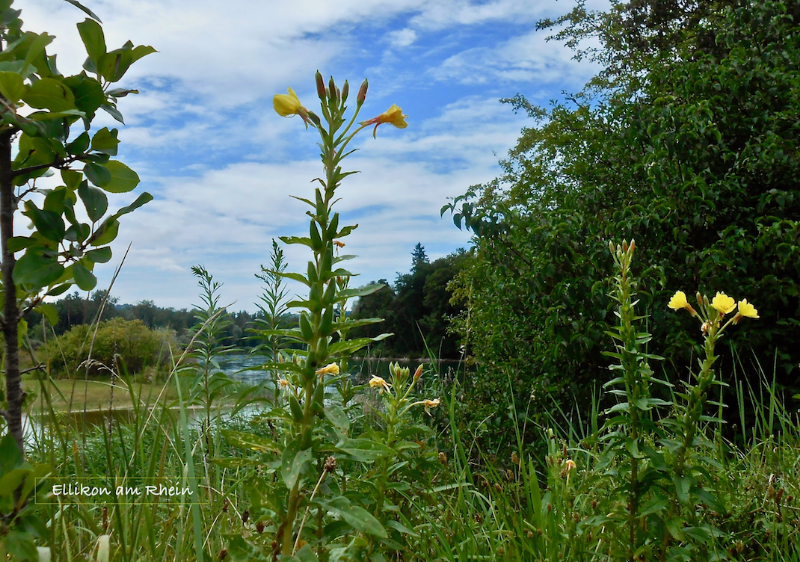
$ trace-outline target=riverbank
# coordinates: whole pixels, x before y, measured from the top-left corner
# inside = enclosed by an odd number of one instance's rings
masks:
[[[55,379],[46,386],[53,409],[60,412],[67,411],[82,411],[85,405],[87,410],[108,410],[111,404],[116,409],[128,409],[133,407],[134,394],[142,405],[154,405],[157,400],[162,403],[177,399],[177,394],[174,383],[167,385],[160,383],[133,383],[133,393],[118,379],[112,387],[110,381],[63,379]],[[32,413],[40,413],[48,410],[47,399],[41,395],[39,383],[35,380],[24,380],[23,387],[26,393],[37,395],[32,409]]]

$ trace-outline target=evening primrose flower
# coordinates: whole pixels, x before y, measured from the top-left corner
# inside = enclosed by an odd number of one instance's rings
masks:
[[[301,103],[295,92],[289,87],[288,90],[289,94],[278,94],[273,97],[273,106],[276,112],[283,117],[290,117],[296,115],[300,115],[307,127],[310,121],[309,118],[309,112]]]
[[[674,310],[686,309],[694,316],[698,315],[693,308],[688,302],[685,293],[682,291],[677,291],[673,296],[668,304],[668,307]]]
[[[565,467],[567,471],[568,471],[572,470],[576,468],[576,464],[573,460],[569,459],[565,462]]]
[[[289,388],[291,385],[290,381],[286,379],[280,379],[277,381],[279,386],[283,389]]]
[[[408,116],[403,114],[401,108],[394,103],[388,110],[376,117],[360,123],[361,125],[365,126],[374,124],[373,136],[376,138],[377,127],[381,124],[388,123],[402,129],[407,127],[405,120]]]
[[[318,369],[315,373],[321,378],[328,374],[333,375],[338,375],[340,371],[337,363],[331,363],[322,368]]]
[[[382,378],[377,376],[373,375],[369,382],[370,388],[379,388],[380,392],[387,391],[387,392],[391,389],[391,385]]]
[[[427,399],[422,402],[423,405],[426,412],[430,415],[430,409],[433,408],[438,407],[440,404],[440,400],[441,399],[437,398],[432,400]]]
[[[757,311],[752,304],[748,303],[746,299],[744,299],[738,303],[738,309],[737,313],[734,318],[734,323],[738,323],[739,320],[743,317],[758,319],[759,317]]]
[[[717,292],[713,300],[712,301],[711,306],[724,315],[729,313],[733,311],[736,307],[736,303],[732,298],[721,292]]]

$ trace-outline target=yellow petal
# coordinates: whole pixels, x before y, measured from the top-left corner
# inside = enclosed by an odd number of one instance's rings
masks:
[[[317,375],[323,376],[327,374],[338,375],[340,371],[337,363],[331,363],[322,368],[318,369],[316,372]]]
[[[730,297],[720,292],[718,292],[712,301],[711,306],[724,315],[729,313],[733,311],[736,307],[736,302]]]
[[[682,291],[677,291],[673,296],[669,302],[668,307],[674,310],[677,310],[688,307],[688,304],[685,293]]]
[[[276,112],[281,116],[286,117],[298,114],[299,111],[302,107],[298,97],[292,89],[288,88],[289,94],[279,94],[274,96],[273,101],[273,106]]]
[[[744,299],[738,303],[738,314],[744,317],[759,319],[757,311],[752,304],[748,303],[746,299]]]

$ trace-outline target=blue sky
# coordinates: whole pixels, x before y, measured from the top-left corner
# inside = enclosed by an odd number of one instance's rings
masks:
[[[283,119],[272,110],[272,95],[294,88],[304,105],[313,110],[316,99],[314,74],[317,69],[341,83],[348,78],[354,93],[364,78],[370,79],[369,95],[361,114],[366,120],[396,103],[408,117],[408,129],[380,126],[377,141],[365,132],[353,142],[360,150],[346,161],[348,167],[362,172],[345,180],[338,209],[344,224],[359,223],[359,228],[346,240],[348,253],[360,255],[349,266],[361,284],[409,270],[413,246],[420,241],[433,260],[469,243],[469,235],[456,229],[449,217],[439,218],[440,207],[472,185],[492,180],[499,172],[497,162],[513,146],[527,120],[498,99],[521,93],[539,105],[581,87],[598,69],[590,63],[572,61],[572,52],[534,29],[537,20],[568,12],[575,2],[547,0],[393,0],[310,0],[289,2],[230,0],[223,5],[209,0],[85,0],[85,4],[103,19],[108,49],[120,47],[127,39],[159,50],[133,65],[123,83],[142,92],[119,103],[127,125],[120,128],[121,159],[137,171],[143,181],[134,193],[113,198],[117,205],[129,203],[140,191],[150,191],[156,200],[123,220],[111,263],[96,268],[100,287],[105,287],[129,242],[130,254],[112,292],[124,303],[150,299],[160,306],[189,307],[199,300],[190,267],[202,263],[224,286],[222,299],[236,310],[254,310],[261,284],[254,276],[267,261],[272,237],[307,233],[306,209],[289,194],[308,198],[314,191],[309,181],[320,174],[316,131],[306,131],[299,118]],[[64,74],[78,72],[85,56],[75,25],[85,15],[62,0],[16,0],[28,29],[57,35],[48,52],[58,54],[58,66]],[[303,270],[309,257],[299,246],[286,247],[290,269]],[[587,9],[606,9],[607,0],[588,0]],[[116,126],[112,119],[102,116],[98,126]]]

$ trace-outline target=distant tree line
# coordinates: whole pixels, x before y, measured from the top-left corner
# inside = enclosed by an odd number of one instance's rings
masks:
[[[462,307],[451,304],[448,284],[465,265],[467,253],[461,249],[445,257],[430,262],[421,243],[418,243],[412,253],[412,264],[409,273],[399,273],[393,286],[384,278],[377,282],[387,286],[373,294],[360,298],[353,310],[352,317],[356,319],[371,318],[383,318],[384,322],[363,327],[351,332],[352,337],[373,337],[383,333],[393,333],[393,336],[372,346],[368,352],[372,355],[387,357],[419,357],[431,355],[436,358],[447,359],[459,359],[460,353],[458,337],[449,333],[449,319],[461,313]]]
[[[118,318],[125,320],[140,320],[147,328],[174,330],[178,344],[185,345],[191,340],[191,328],[196,324],[195,311],[157,306],[152,300],[143,300],[135,304],[120,304],[118,298],[113,295],[106,299],[106,291],[100,290],[94,292],[87,298],[76,291],[53,303],[58,312],[58,323],[51,327],[48,322],[43,331],[43,315],[32,313],[29,319],[29,336],[31,340],[39,342],[52,337],[53,333],[60,336],[76,326],[92,324],[96,319],[105,298],[101,322]],[[252,314],[245,311],[227,313],[227,320],[231,321],[226,327],[225,334],[227,342],[240,348],[254,348],[259,342],[246,330],[254,325],[255,321],[264,317],[261,311]],[[286,322],[292,321],[287,317]]]

